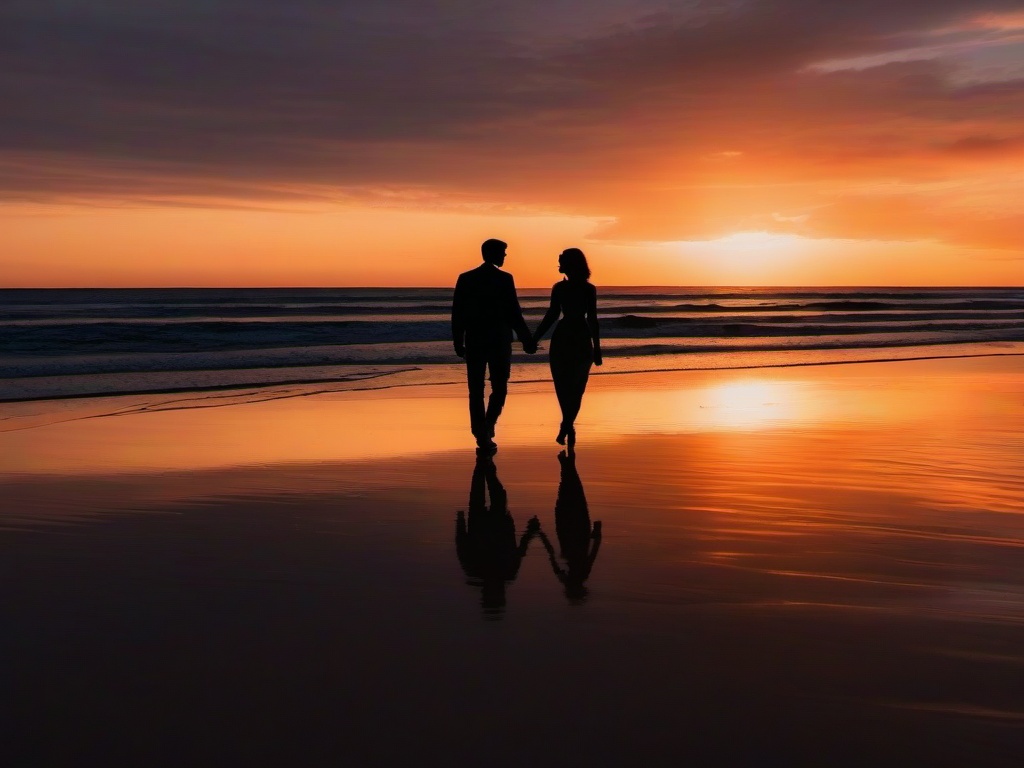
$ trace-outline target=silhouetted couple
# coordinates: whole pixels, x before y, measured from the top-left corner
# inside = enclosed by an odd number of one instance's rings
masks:
[[[589,282],[590,272],[584,253],[573,247],[559,255],[558,270],[565,278],[552,288],[550,306],[536,332],[532,335],[523,317],[512,276],[500,269],[506,258],[507,243],[490,238],[481,245],[483,264],[460,275],[456,285],[452,309],[452,334],[456,354],[466,360],[469,395],[470,426],[480,452],[495,452],[495,427],[506,400],[510,375],[513,334],[518,338],[527,354],[535,354],[540,340],[557,321],[549,352],[549,364],[563,419],[556,441],[574,447],[576,439],[575,423],[586,387],[591,366],[602,364],[598,321],[596,313],[596,288]],[[484,399],[485,375],[491,379],[491,392],[485,408]]]
[[[505,489],[499,480],[493,459],[487,452],[477,457],[471,482],[467,513],[458,512],[456,527],[456,553],[469,584],[481,589],[481,605],[485,618],[500,618],[504,611],[507,585],[514,581],[533,538],[539,537],[548,555],[553,572],[562,584],[566,598],[575,605],[583,602],[587,595],[586,583],[601,545],[602,528],[601,521],[591,522],[583,485],[576,468],[574,455],[564,451],[559,454],[560,477],[555,509],[555,524],[559,550],[558,555],[536,517],[530,519],[522,536],[518,538]]]

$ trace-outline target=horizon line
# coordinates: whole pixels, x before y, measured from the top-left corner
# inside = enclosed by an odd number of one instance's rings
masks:
[[[454,290],[454,284],[446,285],[277,285],[273,286],[217,285],[149,285],[115,286],[90,285],[80,286],[0,286],[0,291],[43,290],[63,291],[86,290],[277,290]],[[718,290],[724,289],[743,290],[819,289],[927,289],[931,290],[982,289],[1024,290],[1024,283],[1016,285],[981,284],[934,285],[920,284],[806,284],[746,285],[700,284],[691,285],[675,284],[596,284],[596,288],[619,289]],[[517,290],[547,290],[551,285],[529,286],[517,285]]]

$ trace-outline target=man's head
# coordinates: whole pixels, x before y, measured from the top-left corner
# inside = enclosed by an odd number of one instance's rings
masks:
[[[506,255],[507,243],[497,239],[492,239],[487,240],[482,243],[481,248],[482,257],[485,262],[492,264],[497,267],[502,267]]]

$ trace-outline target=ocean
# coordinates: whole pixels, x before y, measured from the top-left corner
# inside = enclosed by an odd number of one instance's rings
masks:
[[[382,289],[378,288],[308,289],[0,289],[0,402],[302,385],[331,390],[461,381],[462,370],[449,339],[450,288]],[[599,311],[606,363],[594,373],[800,365],[863,361],[1024,353],[1024,288],[763,288],[599,287]],[[537,355],[516,354],[513,378],[521,381],[547,378],[544,345]],[[546,309],[548,289],[519,290],[526,321],[535,328]]]

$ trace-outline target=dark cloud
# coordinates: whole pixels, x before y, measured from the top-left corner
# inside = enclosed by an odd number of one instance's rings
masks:
[[[409,185],[449,191],[453,197],[517,201],[589,214],[619,216],[624,232],[672,231],[681,236],[714,231],[770,213],[778,185],[880,174],[880,163],[893,163],[889,172],[916,178],[941,173],[927,157],[992,154],[1012,147],[1024,109],[1021,83],[983,84],[956,90],[941,60],[826,72],[807,68],[820,61],[882,52],[927,41],[929,30],[954,27],[979,14],[1024,9],[1022,0],[783,0],[661,3],[476,2],[461,0],[352,2],[247,0],[77,3],[39,0],[7,3],[0,12],[0,195],[28,198],[53,195],[189,196],[260,199],[371,194],[376,185]],[[783,197],[792,208],[821,204],[820,195],[792,192]],[[734,163],[710,163],[708,157],[726,151],[743,152]],[[753,186],[743,199],[714,190]],[[962,127],[966,109],[979,113],[979,125]]]

